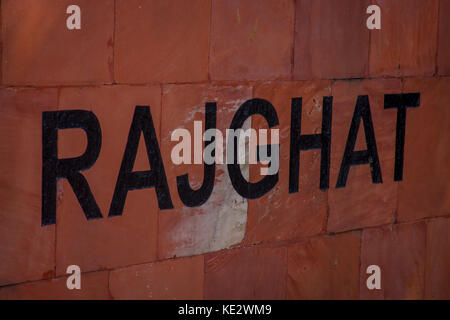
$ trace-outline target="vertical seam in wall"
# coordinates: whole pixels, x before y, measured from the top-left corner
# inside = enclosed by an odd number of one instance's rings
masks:
[[[160,107],[159,128],[159,143],[161,149],[162,143],[162,129],[163,109],[163,94],[164,86],[161,82],[160,87]],[[156,231],[156,260],[158,260],[161,258],[160,256],[159,241],[159,237],[160,227],[159,229],[160,223],[160,217],[161,211],[159,207],[159,203],[158,201],[157,213],[157,217],[156,222],[157,226]],[[164,166],[164,161],[163,164]]]
[[[359,266],[358,285],[358,295],[357,299],[360,300],[361,300],[361,287],[362,285],[361,280],[363,272],[362,267],[362,241],[364,229],[363,228],[360,232],[360,236],[359,251]]]
[[[396,205],[394,215],[394,220],[393,224],[398,224],[398,217],[400,197],[400,181],[394,181],[394,182],[396,186]],[[401,92],[403,92],[403,79],[401,79]]]
[[[371,30],[368,30],[368,34],[369,38],[368,39],[368,45],[367,62],[367,77],[370,78],[371,74],[370,66],[371,48],[372,37],[371,36]],[[381,20],[381,29],[382,27],[382,21],[384,20]],[[363,28],[365,27],[367,26],[363,26]],[[364,21],[366,21],[365,19]],[[366,16],[365,17],[366,19]]]
[[[330,211],[329,198],[329,194],[330,186],[326,191],[326,215],[325,228],[324,233],[327,234],[329,233],[329,221]],[[330,94],[331,97],[333,97],[333,85],[334,87],[335,80],[329,80]],[[332,115],[331,126],[331,138],[332,140],[333,124],[333,117]],[[331,176],[331,167],[330,169],[329,176]]]
[[[112,83],[115,84],[116,84],[115,71],[115,62],[116,64],[115,57],[115,52],[116,32],[116,0],[114,0],[113,11],[113,50],[112,69]]]
[[[56,270],[57,272],[57,239],[58,219],[58,214],[57,214],[56,217],[55,227],[54,236],[54,271],[53,278],[57,277]],[[61,92],[61,88],[59,87],[57,88],[56,111],[60,110],[59,109]],[[57,182],[57,198],[58,196],[58,180]],[[56,209],[57,212],[62,210],[60,205],[60,210]],[[58,197],[56,201],[58,207]],[[61,212],[58,212],[60,213],[61,216]]]
[[[293,18],[293,36],[291,48],[291,62],[290,79],[291,81],[294,80],[294,74],[295,54],[295,49],[296,29],[296,18],[297,4],[297,0],[293,0],[293,11],[294,9]]]
[[[114,296],[113,298],[110,288],[111,277],[112,271],[110,270],[106,271],[108,272],[108,280],[107,287],[108,293],[112,301],[113,299],[114,301]]]
[[[202,286],[202,299],[205,300],[206,281],[206,261],[205,254],[202,254],[203,266]]]
[[[394,180],[394,182],[396,186],[396,205],[394,213],[394,219],[393,224],[398,224],[398,218],[399,202],[400,184],[399,182],[395,182]]]
[[[288,296],[287,294],[288,280],[289,272],[288,274],[289,266],[289,246],[287,246],[285,247],[286,253],[286,266],[285,283],[285,289],[284,287],[285,294],[284,298],[286,301]]]
[[[330,207],[329,200],[330,202],[329,196],[330,186],[326,191],[326,202],[327,206],[326,209],[327,209],[326,213],[325,234],[329,234],[328,226],[330,214]],[[333,111],[331,111],[331,120],[330,149],[330,156],[331,154],[331,149],[333,126]],[[330,94],[331,97],[333,97],[333,89],[335,81],[336,80],[329,80]],[[331,167],[329,170],[329,178],[330,180],[331,172]],[[333,99],[332,101],[331,110],[333,110]],[[331,165],[331,155],[330,157],[330,167]]]
[[[439,29],[440,23],[440,1],[442,0],[438,0],[437,7],[437,24],[436,29],[437,27],[436,42],[436,46],[435,61],[435,65],[434,76],[437,76],[439,72],[438,64],[439,50],[439,33],[440,27]]]
[[[203,254],[203,299],[206,299],[206,277],[207,261],[206,256],[207,255]]]
[[[0,85],[3,85],[3,53],[4,55],[3,48],[3,30],[2,11],[2,1],[0,0]]]
[[[326,234],[328,233],[328,225],[330,212],[329,197],[329,189],[327,189],[326,194],[326,219],[324,227],[326,229],[322,232]]]
[[[427,260],[428,250],[427,246],[428,240],[428,222],[424,221],[425,230],[425,234],[424,255],[424,268],[423,281],[423,285],[422,300],[424,300],[426,295],[426,288],[427,264]]]
[[[208,80],[209,83],[211,81],[210,66],[210,61],[212,46],[212,19],[213,11],[212,7],[213,3],[213,0],[210,0],[210,12],[209,31],[209,35],[208,39],[209,43],[208,48],[208,67],[207,65],[208,70],[207,74]]]

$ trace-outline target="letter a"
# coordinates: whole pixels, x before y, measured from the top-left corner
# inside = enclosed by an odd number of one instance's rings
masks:
[[[79,31],[81,28],[81,10],[79,6],[75,5],[71,5],[67,7],[66,13],[71,15],[67,18],[66,23],[67,28],[70,30],[78,29]]]
[[[379,6],[375,5],[371,5],[367,8],[366,13],[372,15],[368,17],[366,24],[368,29],[371,30],[377,29],[381,29],[381,11]]]
[[[367,274],[371,274],[368,278],[366,282],[367,288],[370,290],[377,289],[381,289],[381,271],[379,266],[375,265],[371,265],[367,267],[366,272]]]
[[[67,288],[70,290],[76,289],[79,290],[81,289],[81,271],[79,266],[77,265],[70,265],[69,267],[68,265],[66,272],[67,274],[71,274],[68,278],[66,282]]]

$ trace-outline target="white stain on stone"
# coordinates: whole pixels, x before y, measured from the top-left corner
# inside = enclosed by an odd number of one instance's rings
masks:
[[[228,174],[227,165],[216,165],[216,178],[213,193],[206,203],[201,206],[194,209],[185,207],[182,210],[182,216],[178,223],[172,230],[172,243],[177,244],[170,255],[181,256],[190,256],[210,252],[218,251],[240,243],[244,238],[246,229],[248,204],[246,199],[237,194],[232,185]],[[242,175],[248,180],[249,176],[249,165],[245,164],[241,166]],[[251,121],[249,118],[243,126],[246,129],[251,127]]]

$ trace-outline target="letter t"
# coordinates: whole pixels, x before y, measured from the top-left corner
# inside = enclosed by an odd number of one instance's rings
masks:
[[[397,108],[396,140],[395,155],[395,160],[394,181],[402,181],[403,177],[404,148],[405,138],[406,116],[406,109],[409,107],[419,107],[420,103],[420,93],[410,93],[406,94],[386,94],[384,97],[384,109],[388,109]]]

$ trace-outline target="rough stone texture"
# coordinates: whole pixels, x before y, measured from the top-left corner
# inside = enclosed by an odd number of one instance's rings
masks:
[[[375,30],[371,32],[370,47],[370,59],[369,74],[371,77],[392,76],[433,75],[435,71],[438,22],[438,0],[376,0],[371,3],[378,5],[381,10],[381,30]]]
[[[394,221],[395,212],[397,207],[397,184],[393,180],[394,168],[396,125],[396,113],[384,110],[384,94],[393,93],[401,93],[401,82],[395,78],[386,80],[368,80],[338,81],[332,86],[333,99],[333,113],[331,159],[330,180],[330,188],[328,193],[329,207],[328,231],[334,232],[384,224]],[[335,188],[358,95],[368,95],[383,181],[383,184],[373,184],[369,164],[363,165],[351,166],[345,188]],[[364,128],[361,119],[355,150],[367,150]]]
[[[427,233],[426,244],[427,246],[426,269],[425,298],[430,299],[450,299],[450,227],[450,219],[444,219],[443,218],[433,220],[427,223]]]
[[[450,47],[448,43],[450,0],[95,0],[1,0],[0,93],[0,299],[319,299],[450,299],[450,193],[449,189]],[[193,129],[193,120],[204,120],[205,102],[214,101],[218,104],[217,127],[224,135],[238,107],[252,97],[268,99],[275,107],[280,121],[281,157],[278,185],[259,199],[246,201],[233,190],[226,165],[217,164],[213,195],[203,205],[193,208],[184,207],[177,192],[176,177],[187,173],[192,187],[199,188],[203,180],[203,165],[173,165],[171,158],[173,143],[169,136],[177,128]],[[77,109],[93,111],[101,123],[103,143],[98,161],[83,172],[105,218],[88,222],[66,178],[57,182],[57,225],[41,227],[42,111]],[[154,188],[128,191],[123,216],[107,218],[135,106],[150,104],[174,209],[159,210]],[[319,190],[320,150],[301,151],[299,193],[288,193],[291,98],[303,97],[302,134],[315,134],[321,131],[323,96],[334,96],[333,107],[330,189]],[[336,183],[358,94],[369,96],[383,183],[373,185],[368,164],[351,167],[346,187],[336,189]],[[384,110],[384,94],[420,92],[420,107],[407,110],[403,181],[393,182],[397,109]],[[86,137],[81,129],[58,131],[59,158],[80,156],[86,149]],[[66,288],[67,265],[78,264],[82,271],[82,291],[71,291]],[[368,291],[366,266],[374,264],[381,266],[382,291]],[[367,5],[376,4],[381,7],[381,30],[366,30]],[[81,30],[66,30],[67,7],[73,3],[81,7]],[[134,171],[150,170],[144,140],[141,136]],[[240,166],[246,179],[259,182],[262,164]],[[266,120],[254,115],[243,127],[267,128]],[[356,150],[365,149],[364,129],[360,126]]]
[[[42,279],[47,276],[53,276],[54,269],[55,226],[41,227],[41,165],[42,123],[41,112],[45,110],[55,110],[57,103],[57,91],[53,89],[36,90],[32,89],[0,89],[0,134],[1,138],[0,157],[0,273],[0,285]]]
[[[174,209],[161,211],[159,219],[159,258],[165,258],[175,256],[185,256],[220,250],[241,242],[244,236],[247,217],[247,201],[237,194],[231,184],[226,165],[217,165],[214,189],[212,194],[206,203],[199,207],[187,208],[180,200],[176,184],[176,177],[188,173],[191,186],[197,189],[203,184],[203,164],[175,165],[171,160],[170,156],[173,148],[179,141],[171,141],[171,133],[178,128],[184,128],[190,130],[192,137],[192,151],[193,147],[194,121],[204,121],[205,102],[217,102],[217,129],[225,136],[225,129],[229,127],[233,116],[242,103],[251,97],[251,88],[243,86],[234,87],[230,86],[186,85],[179,86],[171,85],[164,88],[163,96],[162,141],[161,150],[165,157],[165,166],[173,203]],[[248,167],[243,169],[243,175],[248,174]]]
[[[254,96],[270,101],[277,111],[280,126],[274,128],[280,130],[280,157],[279,180],[276,186],[261,198],[249,201],[249,210],[246,243],[253,243],[284,240],[317,234],[325,230],[327,211],[327,192],[319,190],[320,170],[320,150],[304,151],[300,152],[300,164],[299,193],[289,194],[289,174],[291,107],[291,99],[295,97],[302,97],[303,101],[302,124],[302,134],[312,134],[321,132],[322,120],[322,97],[331,95],[331,84],[327,81],[311,82],[266,83],[255,86]],[[268,129],[267,122],[260,116],[255,116],[251,126],[256,129]],[[263,178],[260,174],[260,166],[252,165],[250,169],[252,182],[256,182]],[[267,142],[270,143],[270,135]]]
[[[409,79],[405,80],[403,92],[421,92],[420,107],[407,110],[405,145],[404,174],[403,180],[399,185],[398,220],[403,221],[419,219],[425,217],[446,215],[450,214],[450,187],[448,183],[450,179],[450,148],[450,133],[449,129],[450,117],[450,110],[447,106],[450,102],[450,79],[446,78],[438,79]]]
[[[94,165],[83,173],[87,180],[103,215],[103,219],[87,220],[79,203],[70,185],[66,179],[61,180],[59,194],[62,203],[57,213],[57,274],[63,273],[68,264],[78,264],[83,272],[147,262],[155,260],[157,253],[157,236],[158,206],[154,188],[129,191],[126,200],[122,216],[108,218],[109,210],[136,104],[137,105],[150,105],[154,124],[159,133],[161,91],[159,86],[111,86],[92,88],[69,88],[61,90],[59,103],[60,109],[81,109],[92,110],[98,118],[102,129],[102,147],[99,157]],[[85,134],[80,130],[60,130],[59,149],[59,158],[78,156],[84,152],[86,145]],[[141,133],[138,155],[135,163],[134,171],[146,170],[150,169],[143,137]]]
[[[185,258],[128,267],[112,271],[110,277],[110,286],[111,294],[114,299],[197,299],[203,298],[204,261],[203,256],[199,256],[191,258]]]
[[[425,223],[419,222],[420,223],[397,225],[373,229],[365,229],[362,236],[361,259],[360,298],[365,299],[422,299],[424,295],[424,289],[426,242],[426,227]],[[367,278],[370,276],[366,274],[367,267],[371,265],[378,265],[381,270],[381,290],[369,290],[366,285]]]
[[[213,0],[212,5],[212,14],[210,60],[210,74],[212,80],[256,80],[289,79],[291,72],[291,62],[294,26],[294,2],[290,0],[282,0],[278,1],[264,0],[255,1],[247,0]]]
[[[81,290],[74,289],[72,290],[67,289],[67,278],[65,277],[60,278],[27,283],[14,286],[0,287],[0,300],[107,300],[111,298],[108,289],[108,276],[109,272],[105,271],[99,272],[81,274]]]
[[[360,232],[350,232],[338,235],[319,237],[303,242],[299,243],[288,248],[288,263],[287,294],[287,299],[356,299],[358,296],[358,274],[360,259]]]
[[[2,27],[3,57],[2,61],[3,83],[10,85],[53,85],[111,83],[113,74],[114,0],[100,0],[94,1],[80,0],[75,3],[81,8],[81,30],[68,30],[66,26],[66,20],[69,16],[66,12],[66,8],[74,2],[67,0],[58,1],[48,0],[4,0],[2,4]]]
[[[285,299],[285,287],[287,267],[286,262],[287,256],[287,252],[286,248],[262,248],[255,247],[249,248],[230,250],[205,255],[205,299]]]
[[[3,36],[0,36],[0,57],[4,56],[3,55]],[[2,76],[3,72],[2,71],[3,67],[1,62],[0,65],[0,85],[3,84],[3,80]],[[0,6],[0,25],[2,25],[2,13],[1,15],[2,10],[1,9],[1,4]]]
[[[120,83],[173,82],[191,82],[208,80],[208,54],[210,27],[210,0],[194,0],[190,1],[178,0],[168,2],[164,0],[117,0],[116,5],[115,64],[114,68],[116,81]]]
[[[369,30],[365,27],[366,19],[365,10],[370,2],[366,0],[341,0],[337,1],[321,0],[296,0],[296,7],[295,46],[294,79],[298,80],[319,79],[364,77],[368,72]]]
[[[448,40],[448,36],[450,33],[450,19],[448,19],[450,12],[450,0],[440,0],[439,5],[439,28],[438,35],[439,37],[437,46],[438,50],[438,55],[437,66],[439,75],[450,75],[450,43]]]

